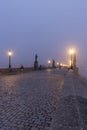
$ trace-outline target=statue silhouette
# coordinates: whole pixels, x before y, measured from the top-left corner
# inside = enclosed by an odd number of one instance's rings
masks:
[[[38,59],[37,61],[38,57],[36,53],[35,57],[34,66],[34,70],[37,70],[38,68]]]

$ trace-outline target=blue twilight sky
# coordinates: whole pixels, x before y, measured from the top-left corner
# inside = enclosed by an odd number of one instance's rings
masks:
[[[86,67],[87,65],[86,55],[87,47],[87,0],[0,0],[0,66],[3,67],[7,67],[8,65],[8,58],[6,53],[9,49],[13,49],[13,53],[12,62],[13,66],[19,66],[22,64],[25,66],[29,66],[33,65],[34,57],[35,54],[37,53],[39,57],[38,59],[40,64],[46,64],[48,59],[55,59],[55,61],[58,61],[67,63],[69,59],[68,49],[71,47],[75,47],[77,51],[77,55],[78,65],[82,67]]]

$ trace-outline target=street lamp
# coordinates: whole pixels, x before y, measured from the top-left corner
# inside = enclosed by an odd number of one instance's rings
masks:
[[[59,62],[56,63],[58,68],[59,65]]]
[[[75,51],[75,50],[71,48],[69,51],[71,56],[71,69],[73,69],[73,55]]]
[[[12,51],[10,50],[8,51],[9,61],[9,69],[11,69],[11,61]]]
[[[50,67],[51,62],[52,61],[48,60],[48,67]]]

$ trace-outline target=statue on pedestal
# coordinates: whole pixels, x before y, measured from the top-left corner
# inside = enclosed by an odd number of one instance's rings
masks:
[[[55,68],[55,61],[53,59],[52,63],[52,67]]]
[[[38,57],[36,53],[35,57],[34,66],[34,70],[37,70],[38,68],[38,60],[37,59]]]

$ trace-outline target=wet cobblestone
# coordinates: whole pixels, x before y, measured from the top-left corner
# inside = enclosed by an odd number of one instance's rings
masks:
[[[0,130],[87,130],[87,87],[83,85],[77,77],[71,73],[65,74],[66,71],[62,70],[53,70],[51,71],[46,71],[32,72],[28,74],[14,75],[0,76]]]
[[[52,130],[87,130],[87,87],[81,84],[80,80],[78,80],[78,77],[77,77],[71,73],[67,75],[65,80],[63,89],[60,98],[61,96],[60,100],[59,104],[60,104],[57,109],[55,117],[53,121],[53,123],[51,129]]]
[[[46,71],[42,72],[38,72],[26,74],[16,75],[1,76],[0,79],[0,130],[50,130],[51,123],[53,119],[59,99],[63,84],[64,79],[63,72],[57,73],[49,71],[45,72]]]

